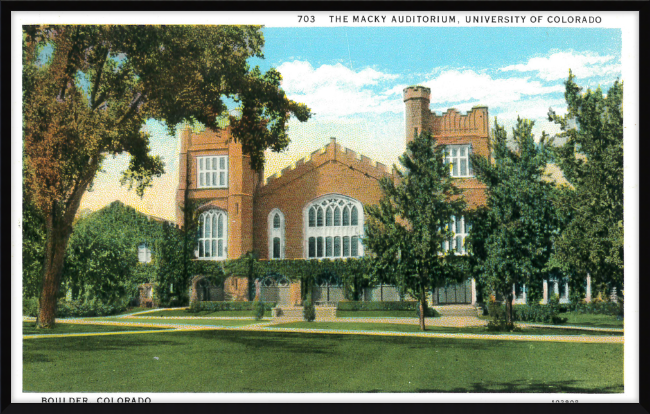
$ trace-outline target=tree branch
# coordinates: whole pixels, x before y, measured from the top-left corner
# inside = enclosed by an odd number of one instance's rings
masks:
[[[102,75],[103,69],[110,53],[110,48],[108,48],[97,70],[97,72],[91,95],[91,110],[95,110],[103,101],[105,95],[103,94],[99,97],[102,98],[98,101],[95,100],[99,87]]]

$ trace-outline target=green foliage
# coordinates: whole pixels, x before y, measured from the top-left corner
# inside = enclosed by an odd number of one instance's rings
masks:
[[[36,297],[40,294],[42,287],[42,277],[45,242],[45,222],[44,218],[31,199],[25,191],[23,191],[23,214],[21,226],[22,234],[22,265],[23,269],[22,280],[23,289],[22,294],[24,299]]]
[[[453,185],[448,166],[444,162],[444,146],[436,146],[433,136],[424,132],[408,143],[407,152],[398,159],[403,169],[398,171],[398,179],[383,178],[379,183],[384,196],[377,205],[364,205],[366,217],[364,244],[376,258],[372,262],[374,273],[379,279],[385,279],[392,273],[397,284],[407,293],[424,303],[427,291],[451,281],[459,280],[463,277],[462,264],[466,259],[455,259],[455,250],[445,253],[442,246],[444,241],[451,239],[453,232],[447,227],[453,216],[462,216],[466,205],[459,189]]]
[[[84,300],[75,300],[69,301],[61,298],[57,303],[56,318],[77,317],[85,317],[106,316],[119,314],[127,310],[129,300],[125,299],[117,300],[111,303],[107,303],[96,299]],[[38,313],[38,299],[30,299],[23,301],[23,316],[29,316],[36,317]]]
[[[488,186],[487,206],[478,210],[473,217],[474,222],[470,239],[471,260],[481,285],[489,291],[502,294],[508,301],[512,301],[512,286],[516,283],[529,286],[540,285],[548,270],[548,262],[559,227],[557,216],[551,200],[553,188],[550,183],[542,179],[544,170],[550,157],[550,150],[544,133],[539,143],[535,142],[532,132],[533,122],[519,119],[513,133],[516,151],[508,147],[506,130],[496,122],[493,132],[492,151],[493,161],[481,156],[472,155],[472,163],[478,178]]]
[[[221,126],[227,108],[224,99],[231,98],[240,103],[241,116],[228,116],[233,139],[241,144],[254,169],[262,170],[265,150],[282,151],[289,143],[286,128],[291,115],[304,123],[310,116],[309,108],[288,98],[280,86],[281,74],[272,68],[265,73],[248,65],[249,58],[263,58],[264,41],[261,26],[223,25],[26,25],[22,27],[22,51],[24,188],[47,223],[41,300],[44,305],[39,321],[40,326],[52,326],[56,296],[60,288],[65,251],[82,195],[90,188],[106,157],[124,153],[131,154],[129,164],[120,181],[141,196],[155,178],[165,173],[161,156],[151,154],[149,133],[142,130],[145,120],[152,118],[165,122],[171,133],[178,124],[192,120],[217,130]],[[40,55],[44,47],[52,47],[52,57],[43,62]],[[120,263],[113,266],[123,273],[130,264]],[[114,288],[119,296],[123,287],[118,284]],[[183,279],[189,279],[186,265]]]
[[[393,301],[371,302],[360,301],[358,302],[346,301],[344,302],[338,302],[337,310],[346,311],[400,311],[404,310],[415,311],[419,311],[419,301]]]
[[[556,294],[547,305],[542,305],[538,303],[522,304],[513,305],[513,321],[560,324],[566,322],[566,318],[559,316],[561,312],[561,308],[559,304],[559,299]],[[491,322],[495,328],[505,323],[505,305],[498,303],[492,302],[488,304],[488,313],[493,318]]]
[[[306,299],[303,302],[303,316],[304,320],[308,322],[312,322],[315,320],[316,316],[316,312],[315,307],[312,301],[311,294],[308,294]]]
[[[39,307],[39,302],[38,298],[32,297],[34,298],[23,298],[22,304],[23,306],[23,316],[30,316],[34,317],[37,316]]]
[[[154,282],[157,272],[156,259],[157,253],[156,246],[160,236],[161,227],[160,223],[150,220],[144,215],[118,201],[79,220],[75,226],[66,251],[63,274],[63,284],[71,291],[73,300],[81,299],[85,300],[96,299],[104,303],[108,303],[120,298],[128,297],[133,298],[137,296],[139,283]],[[152,263],[142,263],[138,262],[138,246],[144,243],[152,252]]]
[[[264,302],[260,300],[254,302],[254,316],[256,320],[260,320],[264,317],[266,309],[266,306]]]
[[[255,311],[258,302],[232,302],[210,301],[198,301],[196,302],[192,302],[187,312],[194,313],[205,311],[209,312],[230,311]],[[270,311],[276,304],[272,302],[264,302],[263,304],[265,311]]]
[[[597,301],[595,302],[583,303],[585,302],[572,303],[568,305],[568,310],[581,314],[595,314],[600,315],[623,316],[623,308],[620,303],[618,303],[607,301]]]
[[[589,89],[585,92],[574,82],[575,77],[570,71],[565,93],[568,109],[566,116],[560,116],[550,109],[549,119],[559,125],[563,131],[557,136],[568,139],[565,144],[555,149],[554,153],[556,161],[570,185],[563,188],[556,201],[557,206],[564,216],[566,227],[557,241],[554,262],[558,267],[569,269],[583,279],[589,272],[593,281],[611,283],[620,288],[623,284],[624,259],[623,212],[623,83],[617,80],[604,95],[600,87],[593,91]]]

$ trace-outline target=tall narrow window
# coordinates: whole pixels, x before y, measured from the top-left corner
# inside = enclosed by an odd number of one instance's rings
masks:
[[[285,221],[283,213],[277,208],[271,211],[268,216],[268,227],[267,231],[268,235],[269,257],[271,259],[284,259],[285,241]]]
[[[227,215],[225,211],[213,209],[202,213],[199,217],[199,226],[198,233],[199,237],[198,246],[196,254],[201,259],[223,260],[227,258]]]
[[[442,242],[442,248],[444,252],[454,249],[458,255],[463,255],[467,253],[467,247],[465,243],[466,238],[469,234],[471,226],[469,222],[467,222],[463,216],[457,217],[452,216],[452,220],[447,227],[452,233],[450,240]]]
[[[345,196],[335,195],[327,195],[319,198],[307,204],[303,210],[304,224],[303,230],[304,238],[304,258],[329,258],[360,257],[364,254],[361,239],[363,235],[363,208],[360,202]]]
[[[203,156],[201,157],[197,157],[197,173],[198,177],[197,182],[197,188],[228,188],[228,156]]]
[[[150,263],[151,261],[151,251],[145,243],[143,243],[138,246],[138,261],[142,263]]]

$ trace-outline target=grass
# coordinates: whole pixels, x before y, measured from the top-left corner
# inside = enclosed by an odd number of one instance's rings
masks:
[[[160,324],[177,324],[200,325],[232,326],[243,326],[255,323],[259,323],[259,321],[251,320],[216,320],[194,319],[169,319],[167,320],[158,318],[139,317],[135,318],[95,318],[92,320],[108,321],[128,323],[137,323]]]
[[[568,319],[566,323],[568,325],[574,325],[594,327],[605,328],[624,328],[624,320],[617,320],[617,316],[592,314],[580,314],[576,312],[567,312],[559,315]]]
[[[330,322],[293,322],[274,325],[272,327],[291,328],[320,329],[332,329],[356,331],[378,331],[401,332],[421,332],[418,325],[382,323]],[[438,333],[457,333],[480,334],[489,334],[502,335],[506,334],[525,335],[572,335],[589,336],[598,335],[621,336],[623,333],[564,329],[542,328],[527,328],[517,332],[488,332],[484,327],[467,327],[461,328],[449,327],[427,326],[427,332]]]
[[[154,317],[184,317],[182,316],[191,317],[254,317],[254,310],[237,311],[219,311],[213,312],[209,311],[189,312],[186,310],[162,310],[144,314],[141,316]],[[264,316],[271,316],[271,311],[266,311]]]
[[[510,341],[307,334],[299,333],[212,331],[175,332],[126,335],[38,339],[24,342],[23,391],[28,392],[366,392],[425,392],[618,393],[623,392],[623,344],[541,343]]]
[[[58,321],[53,329],[36,329],[35,322],[23,322],[23,335],[33,335],[77,333],[102,332],[134,331],[157,329],[159,328],[153,328],[130,326],[97,325],[68,324],[59,322]]]

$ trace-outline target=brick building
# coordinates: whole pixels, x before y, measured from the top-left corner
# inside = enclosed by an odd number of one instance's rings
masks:
[[[199,260],[216,260],[235,259],[250,250],[256,250],[262,259],[294,259],[362,257],[365,253],[362,243],[364,219],[363,204],[377,204],[382,195],[378,182],[381,177],[394,175],[392,169],[341,146],[332,138],[327,145],[263,181],[261,173],[255,173],[250,167],[248,156],[243,154],[241,145],[229,140],[229,127],[217,131],[206,131],[195,135],[189,128],[182,131],[177,198],[177,223],[183,225],[182,209],[188,199],[193,201],[199,213],[199,242],[196,253]],[[429,131],[437,138],[437,142],[447,147],[446,160],[453,165],[449,167],[471,208],[485,202],[485,186],[474,177],[468,157],[472,153],[489,157],[489,128],[487,107],[475,107],[464,116],[453,108],[439,116],[429,110],[430,89],[420,86],[405,88],[404,93],[406,120],[405,140],[412,140],[414,133]],[[473,279],[466,283],[440,292],[446,300],[450,294],[462,298],[461,303],[473,303],[476,297]],[[241,278],[229,278],[224,289],[232,291],[230,297],[242,297],[241,293],[248,288],[246,280]],[[457,234],[452,246],[463,252],[464,238],[468,232],[463,219],[458,217],[458,223],[453,223]]]

